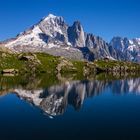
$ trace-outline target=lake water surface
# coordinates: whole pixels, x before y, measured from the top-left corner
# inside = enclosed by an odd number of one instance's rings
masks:
[[[75,80],[59,82],[53,82],[46,86],[41,84],[43,86],[36,86],[35,84],[39,85],[41,81],[40,79],[36,80],[29,81],[29,85],[26,83],[19,80],[20,85],[10,79],[2,78],[1,77],[0,84],[0,140],[18,140],[25,139],[23,140],[33,139],[44,140],[42,139],[49,140],[53,139],[55,140],[59,139],[72,140],[72,139],[79,140],[83,139],[102,140],[140,140],[140,78],[133,78],[117,80]]]

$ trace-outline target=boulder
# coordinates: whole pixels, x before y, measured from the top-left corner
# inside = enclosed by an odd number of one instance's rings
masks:
[[[7,73],[14,74],[18,73],[18,70],[16,69],[5,69],[1,71],[3,72],[1,73],[6,74]]]
[[[22,60],[32,62],[37,65],[40,64],[41,64],[41,63],[37,57],[36,54],[28,53],[26,54],[20,54],[18,57],[19,60]]]
[[[77,70],[72,63],[72,62],[64,58],[60,57],[60,62],[57,66],[56,69],[58,72],[58,73],[63,71],[67,72],[71,72],[74,71],[72,72],[76,71],[77,71]]]

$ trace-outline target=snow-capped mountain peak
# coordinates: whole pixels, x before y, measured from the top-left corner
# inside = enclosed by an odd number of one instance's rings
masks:
[[[56,16],[52,14],[49,14],[49,15],[43,18],[40,22],[40,23],[43,22],[47,22],[49,24],[50,23],[54,25],[60,24],[64,24],[65,22],[63,17],[61,16]]]
[[[46,20],[47,20],[51,18],[55,18],[58,17],[52,14],[49,14],[48,16],[43,19]]]
[[[101,37],[95,36],[93,34],[89,34],[84,32],[84,29],[79,21],[75,21],[72,26],[70,26],[65,22],[64,18],[60,16],[56,16],[52,14],[47,15],[49,16],[43,18],[42,20],[25,31],[19,34],[16,38],[1,43],[4,45],[4,46],[16,52],[46,52],[53,55],[62,56],[70,58],[83,59],[87,59],[92,61],[95,59],[105,58],[123,60],[128,60],[140,62],[140,38],[138,38],[130,40],[127,38],[118,37],[114,37],[110,43],[110,44],[103,40]]]
[[[46,47],[50,44],[54,46],[57,46],[54,44],[57,44],[59,42],[64,42],[70,45],[72,44],[68,42],[67,31],[68,26],[66,24],[63,18],[62,17],[58,17],[51,14],[48,15],[48,16],[42,19],[39,23],[34,25],[29,29],[22,33],[17,36],[14,41],[11,41],[6,43],[6,47],[13,49],[18,46],[29,46],[34,48],[37,47],[37,48],[42,47]]]

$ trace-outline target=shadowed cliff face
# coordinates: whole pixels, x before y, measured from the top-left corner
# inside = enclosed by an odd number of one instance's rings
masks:
[[[106,91],[111,92],[116,95],[120,95],[131,94],[140,95],[140,78],[136,78],[138,79],[130,79],[110,81],[104,80],[100,81],[96,80],[92,81],[85,80],[87,81],[72,81],[70,82],[68,81],[62,84],[54,85],[44,89],[35,89],[37,90],[32,89],[28,90],[28,89],[21,88],[13,89],[14,93],[21,99],[23,99],[37,107],[39,107],[43,112],[48,114],[50,116],[56,116],[64,114],[68,106],[68,105],[73,106],[76,111],[80,110],[83,104],[84,100],[90,97],[98,96],[106,92]]]
[[[71,42],[74,47],[85,47],[85,34],[82,26],[79,21],[78,21],[74,22],[74,24],[70,27],[68,29],[68,34],[69,42]]]

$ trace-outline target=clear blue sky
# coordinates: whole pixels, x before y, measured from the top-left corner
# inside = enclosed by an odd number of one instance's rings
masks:
[[[140,37],[140,0],[0,0],[0,40],[3,40],[12,37],[16,36],[19,32],[23,31],[35,23],[37,23],[42,17],[46,16],[50,13],[60,16],[63,16],[68,24],[72,24],[74,20],[80,20],[86,32],[92,33],[98,35],[102,37],[108,41],[114,36],[120,36],[124,37],[126,36],[130,38]]]

